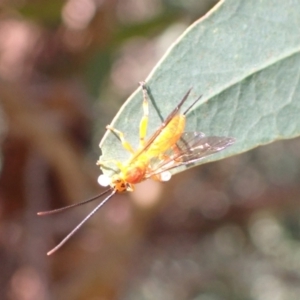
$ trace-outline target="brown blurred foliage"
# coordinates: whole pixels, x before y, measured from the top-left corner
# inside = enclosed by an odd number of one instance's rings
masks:
[[[62,239],[94,206],[90,205],[50,217],[37,217],[36,212],[59,207],[80,201],[103,191],[95,182],[100,170],[94,165],[100,154],[98,144],[104,130],[124,100],[146,76],[174,39],[193,21],[205,13],[216,1],[126,0],[110,0],[24,1],[16,0],[0,2],[0,126],[1,148],[0,205],[0,298],[5,300],[68,299],[72,300],[137,299],[192,299],[196,300],[251,299],[263,300],[299,299],[300,267],[299,176],[299,140],[282,141],[230,159],[196,168],[180,174],[164,185],[149,181],[139,185],[134,193],[127,195],[117,195],[61,249],[49,258],[45,253]]]

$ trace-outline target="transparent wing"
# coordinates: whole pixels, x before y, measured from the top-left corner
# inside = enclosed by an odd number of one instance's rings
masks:
[[[203,133],[199,132],[185,132],[177,143],[174,148],[169,150],[164,154],[165,158],[160,160],[157,158],[151,162],[150,172],[146,176],[149,177],[167,171],[180,166],[185,165],[196,162],[210,155],[223,150],[234,143],[236,139],[229,137],[224,137],[212,136],[206,137]]]
[[[183,163],[191,163],[198,160],[206,157],[217,152],[221,151],[231,145],[235,142],[235,138],[227,137],[209,136],[207,137],[200,133],[194,132],[194,138],[189,140],[188,144],[183,144],[186,136],[191,138],[191,134],[187,132],[183,134],[183,138],[177,144],[180,150],[177,154],[177,156],[175,152],[175,160],[178,160]]]

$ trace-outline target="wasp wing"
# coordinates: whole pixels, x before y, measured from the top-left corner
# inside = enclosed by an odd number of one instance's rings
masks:
[[[229,137],[210,136],[206,137],[201,133],[194,132],[194,138],[191,138],[192,134],[188,132],[185,132],[177,144],[177,145],[180,150],[177,155],[175,153],[175,160],[185,164],[194,162],[204,158],[210,155],[223,150],[234,143],[236,139]],[[185,143],[187,139],[190,142]],[[188,139],[185,138],[188,137]]]
[[[189,164],[194,163],[207,157],[208,156],[223,150],[234,143],[236,139],[229,137],[210,136],[206,137],[202,132],[184,132],[179,140],[176,144],[175,149],[171,149],[165,153],[165,159],[158,160],[156,157],[155,161],[151,161],[151,171],[146,177],[150,177],[175,168],[180,166]]]

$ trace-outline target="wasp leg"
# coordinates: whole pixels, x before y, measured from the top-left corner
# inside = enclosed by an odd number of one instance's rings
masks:
[[[102,162],[101,163],[100,158],[96,163],[96,165],[105,169],[115,170],[108,164],[112,163],[116,165],[118,169],[122,170],[123,165],[122,163],[116,160],[106,160]]]
[[[139,82],[140,86],[142,87],[143,95],[143,116],[140,122],[139,131],[140,141],[139,145],[139,149],[143,148],[145,145],[145,138],[147,133],[149,114],[149,108],[148,93],[146,87],[145,82],[141,81],[143,82]]]
[[[161,162],[160,163],[157,167],[157,170],[152,174],[154,175],[150,176],[152,180],[153,179],[159,181],[167,181],[171,178],[170,173],[167,166],[169,165],[169,168],[173,166],[171,163],[174,162],[174,164],[175,164],[181,161],[180,156],[181,152],[177,144],[175,144],[171,146],[172,151],[173,152],[168,155],[163,153],[158,156]],[[160,168],[165,168],[165,172],[164,170],[163,172],[159,171]]]
[[[122,144],[123,148],[130,152],[132,154],[136,153],[135,152],[129,142],[127,141],[126,140],[123,133],[120,131],[114,128],[109,125],[105,127],[107,128],[106,129],[110,130],[118,136]]]
[[[175,160],[176,162],[176,157],[181,155],[179,154],[181,153],[179,148],[178,148],[177,144],[175,144],[171,146],[172,151],[173,152],[168,155],[167,155],[164,153],[159,154],[158,156],[159,160],[164,161],[168,161]]]
[[[178,144],[174,144],[171,148],[172,148],[174,161],[178,162],[179,160],[180,162],[180,158],[181,152],[178,146],[176,145]]]
[[[162,161],[168,160],[172,158],[168,155],[163,154],[159,154],[158,157],[159,160]]]

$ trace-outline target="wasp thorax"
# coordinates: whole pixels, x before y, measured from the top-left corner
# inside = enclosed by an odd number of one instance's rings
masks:
[[[141,164],[127,169],[124,173],[123,171],[123,175],[126,180],[126,182],[128,182],[132,184],[135,184],[140,182],[144,180],[145,178],[146,171],[146,167],[145,166]]]

